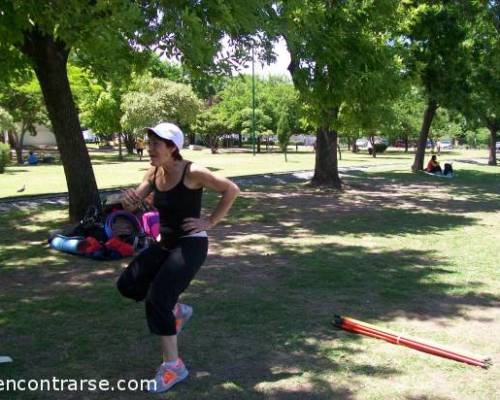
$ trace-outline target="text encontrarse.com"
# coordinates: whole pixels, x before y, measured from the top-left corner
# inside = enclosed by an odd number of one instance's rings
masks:
[[[142,380],[130,379],[119,379],[113,382],[106,379],[69,379],[53,377],[45,379],[4,379],[0,378],[0,392],[22,392],[27,391],[38,392],[36,391],[50,392],[54,391],[61,392],[66,391],[77,392],[118,391],[144,391],[151,385],[155,384],[154,380],[140,379]]]

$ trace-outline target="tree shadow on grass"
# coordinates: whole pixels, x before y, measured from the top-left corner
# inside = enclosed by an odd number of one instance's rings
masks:
[[[475,165],[488,166],[488,160],[486,157],[483,161],[471,160],[464,159],[458,160],[457,161],[461,163],[470,164]]]
[[[411,210],[397,209],[385,209],[375,208],[372,210],[361,210],[354,215],[337,217],[333,215],[329,225],[320,222],[304,225],[312,230],[315,234],[330,235],[338,235],[351,234],[359,237],[368,234],[373,234],[379,236],[391,236],[411,234],[430,234],[451,229],[457,226],[473,225],[477,219],[459,215],[452,215],[445,213],[434,213],[416,212]]]
[[[362,192],[357,194],[360,203],[372,206],[368,209],[375,211],[379,208],[403,208],[409,210],[436,213],[493,212],[497,212],[500,207],[500,174],[495,174],[478,171],[461,171],[459,176],[452,180],[436,178],[425,175],[400,172],[376,172],[372,173],[360,172],[350,176],[349,188]]]
[[[180,385],[173,395],[183,399],[267,398],[282,399],[295,399],[354,398],[351,389],[342,385],[337,385],[328,377],[323,377],[324,371],[339,372],[337,362],[325,356],[319,345],[308,341],[329,334],[324,325],[324,316],[308,315],[308,308],[299,307],[297,311],[306,318],[292,316],[293,308],[301,304],[295,292],[289,294],[281,279],[269,281],[265,276],[263,282],[246,268],[265,256],[244,255],[218,259],[224,266],[220,268],[207,266],[207,273],[202,273],[185,298],[195,302],[197,319],[190,329],[189,345],[185,350],[186,360],[190,360],[191,376],[201,376],[191,385]],[[144,327],[143,306],[120,298],[114,287],[113,277],[118,275],[119,269],[116,264],[98,280],[89,273],[98,269],[85,264],[79,267],[91,267],[79,282],[68,281],[68,267],[53,272],[57,279],[48,280],[35,271],[38,283],[25,288],[18,288],[0,296],[0,301],[4,320],[0,330],[7,350],[16,360],[16,365],[6,376],[41,378],[64,373],[64,377],[133,378],[148,378],[156,361],[155,348]],[[392,368],[361,363],[349,366],[354,374],[384,377],[398,373]],[[334,351],[345,354],[356,352],[351,345],[357,338],[350,337]],[[282,296],[276,299],[276,290],[285,290]],[[117,367],[126,357],[126,369]],[[31,371],[31,362],[37,365],[36,375]],[[234,273],[240,275],[238,281],[231,279]],[[228,271],[232,263],[237,265],[236,270]],[[307,304],[315,304],[314,296]],[[103,394],[100,398],[111,398]]]
[[[458,170],[455,177],[451,179],[444,179],[432,177],[428,175],[392,172],[385,172],[367,173],[366,177],[371,178],[373,177],[385,180],[387,183],[396,182],[406,187],[412,185],[420,183],[433,185],[436,188],[444,187],[450,189],[451,194],[458,196],[463,195],[468,197],[468,200],[472,200],[476,201],[485,200],[484,196],[494,195],[495,196],[500,196],[500,170],[493,169],[494,172],[487,172],[476,170]],[[486,200],[490,199],[489,196]]]
[[[340,398],[353,398],[358,388],[355,381],[350,389],[342,382],[335,382],[329,374],[350,372],[351,376],[389,377],[401,374],[397,369],[352,359],[348,356],[361,351],[358,346],[359,336],[338,331],[332,326],[333,314],[354,315],[360,319],[389,321],[402,315],[417,319],[466,316],[468,305],[496,308],[500,303],[500,297],[475,292],[462,297],[449,294],[456,286],[440,282],[439,277],[454,273],[438,255],[424,251],[394,252],[372,252],[361,246],[322,245],[309,247],[288,245],[280,249],[278,244],[272,243],[278,257],[239,249],[237,256],[211,258],[186,297],[197,306],[198,316],[192,323],[198,334],[196,342],[186,349],[186,356],[192,359],[194,372],[209,371],[219,378],[207,378],[207,392],[226,381],[236,382],[242,393],[257,396],[267,390],[277,398]],[[217,346],[217,353],[205,358],[200,356],[211,346]],[[286,369],[291,376],[279,377],[278,372]],[[231,247],[231,241],[225,240],[224,246]],[[297,397],[292,397],[293,390],[299,390]],[[320,343],[330,343],[330,350]]]
[[[238,254],[230,256],[212,254],[183,300],[195,305],[195,315],[184,335],[188,344],[180,346],[191,370],[191,384],[180,385],[168,397],[187,399],[218,398],[322,399],[327,398],[353,399],[360,388],[354,377],[373,377],[386,378],[400,374],[398,369],[357,360],[360,337],[335,330],[331,324],[334,314],[355,314],[358,319],[390,320],[402,313],[411,318],[451,317],[461,315],[464,307],[471,304],[497,308],[500,299],[476,294],[462,298],[446,294],[454,285],[441,283],[439,277],[453,272],[437,254],[421,251],[372,251],[362,246],[324,245],[303,245],[298,238],[290,244],[273,243],[274,255],[254,250],[252,235],[270,234],[270,227],[252,224],[235,231],[234,237],[219,236],[217,245],[237,248]],[[4,321],[1,333],[7,350],[18,362],[8,376],[26,376],[32,374],[31,363],[35,363],[40,378],[64,373],[64,377],[148,378],[157,359],[155,341],[150,338],[144,325],[143,306],[119,297],[113,284],[121,269],[120,263],[98,263],[90,261],[62,265],[47,265],[43,271],[33,270],[33,284],[19,287],[13,282],[0,298]],[[293,237],[293,230],[272,230],[273,238],[281,239]],[[348,372],[354,380],[351,386],[332,377]],[[248,234],[249,242],[243,245],[234,238]],[[142,396],[136,393],[123,394],[122,399]],[[113,398],[103,393],[95,398]]]
[[[7,167],[4,172],[5,175],[14,175],[20,173],[26,172],[30,172],[30,170],[28,169],[23,169],[12,167]]]

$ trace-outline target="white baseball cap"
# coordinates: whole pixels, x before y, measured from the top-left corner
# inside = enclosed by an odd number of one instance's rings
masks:
[[[150,131],[162,138],[172,141],[180,151],[183,147],[184,137],[183,133],[178,126],[172,123],[164,122],[159,124],[154,127],[149,127],[145,129]]]

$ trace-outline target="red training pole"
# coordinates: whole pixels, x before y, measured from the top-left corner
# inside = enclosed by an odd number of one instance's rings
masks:
[[[396,335],[361,325],[354,324],[347,320],[342,323],[342,328],[357,333],[365,334],[365,335],[382,339],[394,344],[400,344],[404,346],[435,355],[456,360],[485,368],[487,367],[485,361],[461,354],[455,352],[448,349],[441,348],[424,342],[420,342],[413,339],[406,338]]]
[[[420,351],[434,355],[477,366],[488,369],[489,363],[488,359],[481,360],[471,356],[459,353],[450,349],[445,348],[438,345],[427,343],[419,339],[404,337],[394,332],[388,330],[384,330],[373,325],[369,324],[350,318],[338,316],[336,314],[334,322],[336,326],[342,329],[387,341],[394,344],[398,344]]]

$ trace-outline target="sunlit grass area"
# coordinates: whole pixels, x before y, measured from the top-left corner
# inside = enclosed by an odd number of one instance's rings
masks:
[[[251,152],[229,152],[223,149],[220,154],[213,154],[207,149],[196,151],[185,149],[183,153],[184,157],[207,167],[221,175],[229,177],[248,175],[314,169],[314,155],[310,147],[300,147],[299,152],[295,152],[295,147],[290,146],[287,163],[282,153],[272,152],[266,152],[264,146],[261,153],[253,156]],[[62,165],[41,165],[36,166],[14,165],[7,167],[5,174],[0,175],[0,198],[16,196],[66,192],[67,188]],[[98,186],[101,189],[124,187],[137,184],[143,177],[150,164],[145,156],[141,162],[135,155],[126,155],[124,161],[119,161],[116,151],[106,152],[91,148],[90,153]],[[412,164],[413,154],[395,150],[381,154],[374,158],[368,155],[366,151],[355,154],[348,151],[343,151],[339,166],[362,166],[386,164],[408,166]],[[441,160],[460,158],[474,158],[487,156],[485,151],[454,151],[443,153]]]

